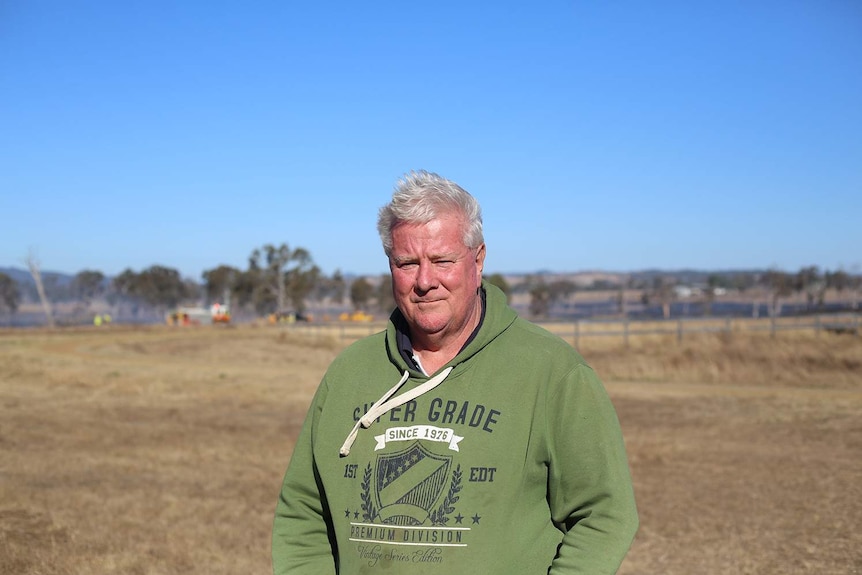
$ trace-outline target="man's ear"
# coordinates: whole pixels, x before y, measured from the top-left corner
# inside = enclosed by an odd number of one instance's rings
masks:
[[[486,246],[483,242],[477,249],[476,259],[476,263],[479,282],[481,283],[481,279],[484,268],[484,263],[486,252]]]

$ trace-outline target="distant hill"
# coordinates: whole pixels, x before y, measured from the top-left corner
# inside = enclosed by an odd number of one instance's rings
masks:
[[[29,271],[23,268],[7,267],[0,267],[0,272],[9,276],[21,286],[25,286],[36,285]],[[42,270],[41,275],[44,282],[52,282],[59,286],[65,286],[72,282],[74,275],[65,273]]]
[[[668,269],[649,268],[644,270],[630,271],[587,270],[571,272],[559,272],[544,270],[529,273],[521,272],[501,273],[508,281],[517,284],[529,277],[541,276],[547,281],[568,280],[580,286],[588,286],[600,281],[615,284],[622,281],[639,280],[650,283],[655,277],[672,277],[681,283],[691,285],[705,284],[711,275],[730,277],[741,275],[759,275],[767,271],[759,269],[731,269],[719,270],[697,269]],[[13,267],[0,267],[0,273],[6,274],[22,286],[30,286],[35,285],[28,269]],[[60,287],[68,285],[74,278],[74,274],[42,270],[43,281]],[[349,282],[359,277],[370,277],[362,274],[345,274],[344,278]]]
[[[627,271],[612,271],[594,270],[571,272],[564,272],[542,271],[531,273],[512,273],[502,274],[510,284],[518,284],[530,277],[540,277],[547,282],[566,280],[583,287],[601,284],[615,285],[629,283],[637,283],[649,286],[656,277],[671,277],[679,283],[687,285],[706,285],[710,276],[716,275],[725,278],[731,278],[741,276],[755,276],[762,275],[767,270],[755,269],[735,269],[713,270],[683,269],[666,269],[651,268],[643,270]]]

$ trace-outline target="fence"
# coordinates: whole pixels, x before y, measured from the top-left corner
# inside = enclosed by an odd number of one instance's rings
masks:
[[[818,335],[823,332],[844,333],[860,335],[860,314],[830,314],[820,315],[762,318],[684,318],[665,320],[623,320],[615,321],[593,320],[578,320],[573,322],[543,323],[543,327],[565,339],[572,341],[577,348],[582,338],[609,336],[622,337],[627,346],[631,336],[644,335],[674,335],[678,341],[682,341],[687,335],[715,333],[767,332],[772,337],[783,331],[813,331]]]
[[[862,335],[860,313],[844,313],[764,318],[685,318],[664,320],[581,320],[554,322],[541,322],[541,326],[572,343],[577,347],[582,339],[598,337],[622,337],[627,346],[631,336],[650,335],[674,335],[679,342],[688,335],[714,333],[766,332],[774,338],[779,332],[794,331],[813,331],[818,335],[824,332],[852,334],[858,337]],[[362,323],[333,322],[329,323],[304,323],[290,324],[287,328],[311,335],[327,336],[350,341],[384,330],[386,326],[385,321]]]

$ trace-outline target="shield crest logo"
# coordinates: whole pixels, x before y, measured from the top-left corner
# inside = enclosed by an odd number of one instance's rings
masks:
[[[420,525],[424,523],[440,498],[445,488],[451,465],[451,457],[438,455],[429,451],[417,441],[400,451],[378,456],[376,474],[375,496],[379,512],[381,523],[395,525]]]

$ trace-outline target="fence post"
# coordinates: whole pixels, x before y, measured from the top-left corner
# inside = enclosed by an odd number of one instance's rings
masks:
[[[818,314],[815,317],[815,333],[818,338],[821,334],[822,325],[821,324],[821,316],[822,315]]]
[[[678,319],[677,322],[677,342],[681,342],[683,338],[683,326],[682,319]]]
[[[629,320],[630,319],[626,318],[623,323],[624,329],[624,345],[627,349],[629,346]]]

